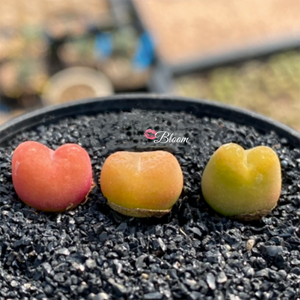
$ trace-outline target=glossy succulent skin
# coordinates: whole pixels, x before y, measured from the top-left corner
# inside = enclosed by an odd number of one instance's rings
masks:
[[[91,189],[93,185],[93,180],[91,162],[88,154],[83,148],[76,144],[65,144],[54,151],[42,144],[32,141],[28,141],[21,144],[15,149],[12,159],[12,177],[15,190],[21,200],[30,206],[42,211],[59,212],[72,208],[83,202]]]
[[[229,143],[221,146],[212,156],[206,166],[202,176],[202,192],[205,199],[210,206],[217,212],[223,215],[237,218],[243,220],[255,220],[269,213],[276,205],[281,193],[281,169],[279,159],[277,155],[271,148],[264,146],[259,146],[245,151],[241,146],[233,143]]]
[[[160,216],[167,213],[178,199],[181,193],[183,186],[183,176],[181,168],[175,156],[165,151],[131,152],[121,151],[123,152],[116,152],[107,158],[102,168],[100,178],[100,184],[103,195],[107,198],[109,205],[114,209],[126,215],[137,217],[141,217]]]

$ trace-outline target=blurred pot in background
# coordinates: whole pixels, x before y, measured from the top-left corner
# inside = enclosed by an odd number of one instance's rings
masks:
[[[58,57],[64,66],[65,67],[83,66],[88,67],[95,67],[97,64],[97,59],[94,53],[94,37],[90,35],[84,35],[86,36],[75,37],[67,39],[57,50]]]
[[[81,67],[72,67],[59,72],[50,78],[42,92],[42,101],[44,105],[49,105],[62,103],[77,99],[92,98],[102,96],[107,96],[113,94],[113,88],[110,82],[105,75],[98,71],[89,68]]]
[[[5,62],[1,64],[0,69],[0,84],[2,96],[9,98],[11,102],[17,102],[8,104],[15,107],[16,103],[21,107],[25,109],[32,108],[39,106],[39,101],[38,96],[41,92],[46,81],[47,81],[48,77],[45,65],[43,61],[39,60],[22,58],[11,60]]]
[[[117,91],[124,91],[138,89],[146,87],[151,73],[152,65],[154,58],[154,44],[149,34],[145,32],[140,33],[131,24],[117,29],[111,32],[101,33],[96,36],[95,45],[95,52],[99,60],[98,63],[98,69],[102,71],[110,80]]]

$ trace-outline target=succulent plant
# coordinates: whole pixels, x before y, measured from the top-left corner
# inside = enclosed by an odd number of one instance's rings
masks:
[[[100,176],[100,184],[103,195],[107,198],[109,207],[125,215],[136,217],[148,217],[155,216],[159,217],[169,212],[180,196],[183,186],[183,176],[181,168],[176,158],[170,152],[163,151],[135,152],[119,151],[109,156],[104,163]]]
[[[93,180],[91,162],[88,154],[83,148],[76,144],[66,144],[60,147],[55,152],[39,142],[28,141],[21,144],[15,149],[12,159],[12,176],[14,188],[20,199],[28,205],[42,211],[59,212],[76,207],[79,204],[85,201],[87,196],[94,185]]]
[[[242,220],[254,220],[266,215],[275,207],[280,196],[281,190],[281,166],[277,154],[270,147],[264,146],[259,146],[251,149],[245,150],[240,146],[234,143],[230,143],[221,146],[211,157],[205,168],[202,177],[202,193],[207,203],[217,212],[223,215],[236,218]]]

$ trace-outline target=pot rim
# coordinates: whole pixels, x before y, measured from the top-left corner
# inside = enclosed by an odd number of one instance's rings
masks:
[[[300,133],[293,129],[277,121],[254,112],[241,108],[215,101],[183,97],[171,95],[145,94],[136,93],[132,94],[121,94],[104,97],[99,97],[87,99],[83,99],[51,106],[49,106],[25,113],[10,120],[4,123],[0,127],[0,147],[16,134],[29,129],[37,125],[45,124],[66,117],[74,115],[93,114],[111,111],[128,111],[134,108],[139,109],[151,110],[182,111],[191,113],[197,116],[204,117],[204,116],[218,118],[234,122],[238,124],[252,126],[256,129],[265,132],[270,131],[274,131],[282,138],[286,138],[290,144],[296,147],[300,147]]]

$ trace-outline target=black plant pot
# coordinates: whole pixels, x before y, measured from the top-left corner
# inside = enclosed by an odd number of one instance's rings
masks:
[[[1,299],[13,297],[17,298],[82,299],[222,299],[237,296],[243,299],[253,298],[296,299],[300,296],[299,291],[300,200],[299,195],[300,161],[300,134],[284,125],[251,112],[207,101],[152,95],[120,95],[112,97],[79,101],[46,108],[20,116],[0,127],[0,231]],[[161,218],[142,219],[125,217],[113,211],[107,206],[99,186],[94,189],[88,202],[71,211],[59,214],[53,214],[36,211],[22,203],[14,192],[11,177],[11,155],[17,144],[30,139],[42,142],[53,148],[68,142],[78,143],[87,149],[91,159],[96,183],[105,158],[114,151],[128,149],[132,150],[160,148],[173,152],[181,164],[185,182],[182,194],[170,213]],[[256,222],[238,222],[218,215],[207,206],[201,194],[201,174],[211,154],[222,144],[231,141],[249,147],[262,144],[270,146],[277,152],[281,162],[283,182],[282,193],[277,207],[267,216]],[[148,128],[167,131],[189,138],[187,143],[155,143],[144,136],[144,131]]]
[[[84,100],[67,103],[55,106],[51,106],[34,111],[20,116],[0,126],[0,144],[6,142],[16,134],[38,125],[45,124],[56,121],[64,117],[87,114],[94,114],[112,111],[129,111],[132,109],[141,109],[155,111],[155,110],[164,111],[181,111],[191,113],[199,117],[204,117],[223,118],[230,121],[236,122],[237,124],[251,126],[262,131],[274,131],[280,136],[287,139],[290,143],[296,147],[300,147],[300,133],[276,121],[253,112],[211,101],[193,99],[181,97],[141,94],[127,94],[109,97]]]

